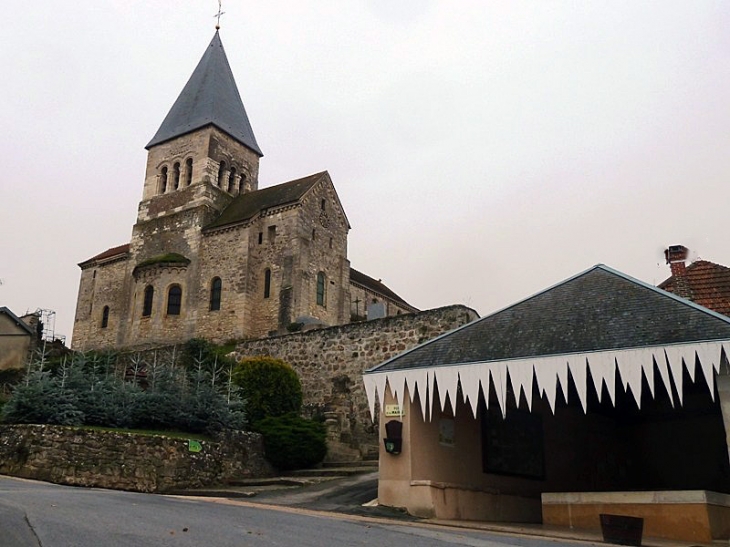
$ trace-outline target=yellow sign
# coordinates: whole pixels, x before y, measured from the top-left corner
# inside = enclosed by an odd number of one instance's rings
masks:
[[[404,416],[405,412],[401,405],[393,404],[389,405],[385,405],[385,417],[395,417]]]

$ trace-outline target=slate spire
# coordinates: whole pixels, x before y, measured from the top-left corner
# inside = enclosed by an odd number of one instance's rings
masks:
[[[218,32],[217,31],[190,78],[152,139],[147,145],[147,149],[210,124],[225,132],[261,156],[263,155],[258,146],[239,93]]]

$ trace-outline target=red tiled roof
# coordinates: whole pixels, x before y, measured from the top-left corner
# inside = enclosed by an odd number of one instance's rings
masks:
[[[730,316],[730,268],[704,260],[697,260],[686,267],[686,277],[691,293],[691,300],[700,305],[724,315]],[[658,285],[658,287],[669,292],[676,292],[676,278],[672,276]]]
[[[97,261],[112,258],[129,252],[130,244],[125,244],[112,248],[111,248],[80,263],[79,265],[87,264],[93,261]]]

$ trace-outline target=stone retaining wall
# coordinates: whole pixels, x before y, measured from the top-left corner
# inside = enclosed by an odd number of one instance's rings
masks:
[[[355,460],[365,457],[378,457],[378,425],[371,420],[362,380],[363,371],[415,346],[463,325],[477,318],[478,313],[460,304],[412,314],[405,314],[376,320],[248,341],[239,344],[234,352],[236,358],[266,355],[284,360],[292,365],[301,379],[304,397],[305,410],[311,415],[316,414],[324,415],[328,431],[328,461]]]
[[[245,357],[269,356],[283,360],[293,366],[302,383],[305,417],[324,417],[328,433],[328,450],[327,461],[354,461],[378,456],[378,424],[371,420],[362,380],[362,372],[404,351],[477,319],[479,315],[469,307],[455,305],[409,314],[403,314],[380,319],[240,342],[232,354],[239,360]],[[140,347],[124,352],[127,359],[138,358],[175,362],[180,353],[178,346]]]
[[[0,474],[47,481],[59,484],[159,493],[184,488],[207,487],[240,478],[270,476],[274,472],[263,456],[263,445],[260,435],[255,433],[229,432],[212,441],[199,441],[201,450],[197,452],[190,451],[188,440],[162,436],[146,436],[129,433],[98,431],[79,428],[42,425],[0,425]]]

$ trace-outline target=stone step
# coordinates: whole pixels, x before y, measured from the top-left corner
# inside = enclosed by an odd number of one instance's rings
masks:
[[[285,477],[254,478],[238,479],[233,479],[226,482],[227,486],[232,487],[297,487],[306,486],[314,483],[313,481],[309,480],[305,477],[301,477],[289,476]]]
[[[322,464],[322,468],[366,468],[364,467],[373,468],[378,468],[378,460],[376,459],[374,460],[346,461],[336,461],[326,462]]]
[[[361,465],[356,467],[352,466],[340,467],[333,467],[319,468],[296,470],[288,472],[289,475],[295,477],[341,477],[367,473],[378,471],[376,466],[369,465],[363,466]]]

